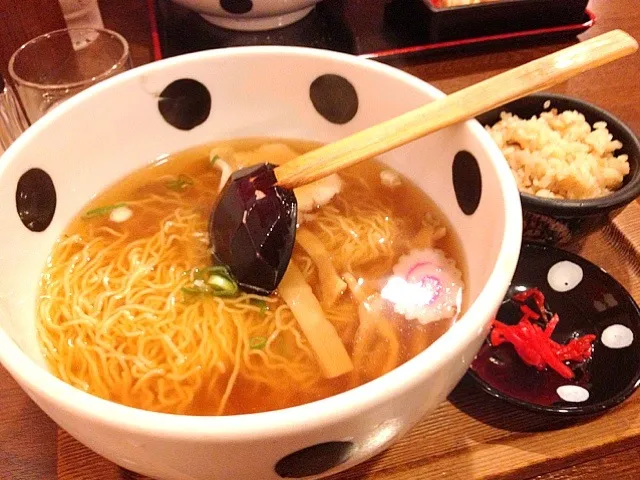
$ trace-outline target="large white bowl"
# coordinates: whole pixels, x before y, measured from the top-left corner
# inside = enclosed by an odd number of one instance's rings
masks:
[[[217,139],[253,136],[290,137],[329,142],[443,96],[441,92],[412,76],[382,64],[332,52],[288,47],[250,47],[197,53],[161,61],[122,74],[81,93],[54,109],[19,138],[0,159],[0,362],[28,394],[56,423],[85,445],[123,467],[157,478],[176,480],[275,480],[283,476],[326,475],[354,466],[386,448],[442,402],[462,376],[477,351],[514,272],[520,246],[521,214],[518,192],[503,156],[478,123],[471,121],[447,129],[381,156],[382,160],[413,180],[431,196],[451,221],[461,239],[468,270],[468,292],[472,303],[460,321],[424,352],[387,375],[358,388],[318,402],[275,412],[227,417],[188,417],[143,411],[102,400],[69,386],[47,371],[35,337],[35,307],[39,274],[54,242],[71,219],[89,199],[130,172],[163,155]],[[52,181],[57,200],[51,223],[41,219],[40,233],[27,229],[16,212],[16,198],[25,192],[16,186],[26,171],[40,168]],[[159,95],[171,82],[187,78],[193,80],[172,85],[199,85],[200,94],[211,97],[211,110],[203,99],[190,105],[201,115],[188,115],[178,129],[167,122],[159,110]],[[23,181],[34,201],[33,214],[53,208],[45,183],[33,185]]]
[[[257,30],[268,30],[283,27],[293,23],[305,17],[320,0],[172,0],[201,14],[206,20],[215,25],[229,29],[250,31]]]

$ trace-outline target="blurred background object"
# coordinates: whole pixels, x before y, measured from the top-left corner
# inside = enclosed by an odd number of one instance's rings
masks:
[[[295,23],[308,15],[321,0],[217,0],[175,0],[175,2],[197,12],[210,23],[226,29],[245,31],[258,31],[276,29]]]
[[[66,24],[58,0],[0,0],[0,74],[8,80],[8,63],[11,56],[21,45],[33,38],[50,31],[65,28]]]
[[[60,4],[67,27],[71,29],[80,28],[104,28],[104,25],[97,0],[58,0]],[[74,44],[81,44],[84,40],[81,36],[71,31],[72,40]]]

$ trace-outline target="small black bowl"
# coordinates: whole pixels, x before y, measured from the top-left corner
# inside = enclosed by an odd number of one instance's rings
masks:
[[[615,192],[604,197],[582,200],[568,200],[544,198],[525,193],[520,194],[523,212],[523,240],[553,245],[561,245],[575,241],[601,227],[618,214],[623,208],[640,195],[640,141],[633,131],[617,118],[597,106],[581,100],[562,95],[542,92],[533,94],[482,114],[476,118],[483,126],[491,126],[499,121],[501,112],[509,112],[526,119],[545,111],[555,108],[560,112],[567,110],[576,110],[584,115],[590,125],[603,120],[612,136],[624,145],[616,154],[628,154],[631,173],[625,176],[623,186]]]
[[[549,368],[541,371],[524,363],[509,343],[494,347],[486,340],[467,373],[485,391],[491,395],[525,409],[541,413],[570,416],[597,414],[617,405],[629,397],[640,386],[640,309],[626,289],[599,267],[579,256],[554,247],[537,244],[524,243],[514,277],[497,315],[498,320],[511,325],[518,323],[521,316],[520,307],[511,301],[513,294],[536,287],[544,294],[546,309],[559,315],[560,320],[551,338],[562,345],[577,336],[592,334],[596,336],[591,359],[571,366],[576,378],[568,381]],[[571,398],[571,394],[584,394],[582,398]]]

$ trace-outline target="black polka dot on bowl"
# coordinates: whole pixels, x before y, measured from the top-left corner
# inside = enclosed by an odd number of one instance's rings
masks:
[[[210,113],[211,107],[211,96],[206,86],[196,80],[186,78],[174,81],[167,86],[161,93],[158,100],[158,108],[163,118],[171,125],[181,130],[190,130],[206,121]]]
[[[359,103],[358,96],[354,86],[348,80],[341,76],[333,74],[325,74],[315,79],[310,86],[310,98],[317,112],[327,120],[332,123],[337,124],[346,124],[356,115]]]
[[[275,470],[278,475],[283,478],[296,478],[320,474],[343,463],[348,460],[354,448],[354,444],[350,442],[338,441],[332,441],[311,446],[297,451],[279,460],[275,466]]]
[[[49,226],[55,213],[57,200],[56,192],[54,184],[50,176],[44,170],[37,168],[33,168],[24,173],[19,180],[16,189],[15,197],[17,213],[25,227],[34,232],[42,232]]]
[[[454,158],[452,169],[452,175],[454,190],[458,204],[462,211],[467,215],[472,215],[476,210],[480,202],[482,191],[482,181],[480,169],[476,159],[469,151],[459,151]]]
[[[253,2],[250,0],[221,0],[220,4],[223,10],[230,13],[237,14],[242,14],[247,13],[252,10],[253,6]]]

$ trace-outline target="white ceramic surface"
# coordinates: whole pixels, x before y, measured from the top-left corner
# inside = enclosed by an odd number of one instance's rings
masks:
[[[275,412],[229,417],[188,417],[140,411],[93,397],[58,380],[44,368],[34,331],[37,281],[53,242],[77,211],[93,196],[123,176],[165,154],[218,139],[253,136],[290,137],[329,142],[442,96],[441,92],[414,77],[385,65],[333,52],[287,47],[249,47],[196,53],[168,59],[123,73],[75,96],[38,121],[13,144],[0,160],[0,339],[0,362],[44,411],[79,441],[118,465],[156,478],[171,480],[278,480],[274,467],[279,460],[295,451],[326,442],[350,442],[344,452],[347,460],[322,474],[327,475],[359,464],[389,446],[443,401],[461,378],[478,349],[514,272],[520,247],[521,219],[519,196],[507,164],[492,140],[475,121],[452,127],[383,155],[381,159],[412,179],[434,199],[453,224],[462,241],[468,269],[468,291],[473,302],[460,321],[423,353],[381,378],[343,394],[314,403]],[[172,127],[159,112],[157,95],[170,83],[183,77],[198,80],[209,90],[213,106],[205,121],[187,131]],[[51,176],[57,192],[57,206],[50,226],[40,233],[27,230],[15,212],[17,180],[30,168],[42,168]],[[331,123],[317,112],[310,98],[310,84],[327,72],[344,78],[356,89],[359,108],[351,120],[342,124]],[[453,157],[462,149],[473,153],[480,168],[483,189],[476,212],[469,216],[458,206],[452,180]]]
[[[322,0],[174,0],[175,2],[199,13],[208,21],[215,25],[228,29],[249,31],[268,30],[283,27],[301,19],[311,12],[315,4]]]

